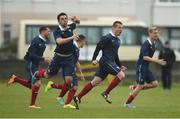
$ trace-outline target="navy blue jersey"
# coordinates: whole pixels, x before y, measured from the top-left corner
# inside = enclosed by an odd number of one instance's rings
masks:
[[[78,61],[79,57],[79,51],[80,51],[78,47],[74,44],[74,47],[75,49],[73,53],[73,59],[75,65],[77,61]]]
[[[58,38],[67,38],[73,36],[73,31],[76,27],[76,24],[75,23],[69,24],[67,29],[65,30],[61,30],[58,26],[53,33],[55,40]],[[73,41],[72,39],[70,42],[63,44],[57,44],[56,42],[56,47],[54,51],[54,52],[67,55],[70,54],[72,54],[74,50]]]
[[[112,36],[112,34],[110,33],[106,35],[101,37],[101,38],[96,47],[92,60],[95,60],[100,50],[102,50],[102,56],[100,61],[109,61],[114,62],[119,66],[121,66],[121,64],[118,57],[118,49],[120,45],[120,39],[117,37]]]
[[[148,40],[147,41],[146,40],[142,46],[141,46],[139,58],[137,62],[138,65],[142,65],[141,64],[144,66],[148,66],[149,64],[149,62],[144,60],[143,57],[144,56],[154,57],[153,56],[153,55],[155,51],[155,44],[153,44],[151,45]]]
[[[32,41],[28,49],[28,52],[27,50],[25,57],[24,55],[24,59],[31,62],[35,64],[39,64],[39,62],[44,60],[43,56],[42,58],[44,52],[46,48],[45,41],[38,36],[36,36]]]

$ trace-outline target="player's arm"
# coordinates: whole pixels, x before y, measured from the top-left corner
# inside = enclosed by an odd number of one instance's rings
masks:
[[[56,39],[56,43],[60,45],[63,44],[67,43],[75,39],[78,39],[80,37],[76,34],[74,34],[70,37],[64,38],[62,38],[61,33],[60,34],[57,30],[53,32],[54,38]]]
[[[121,62],[119,58],[117,54],[115,61],[116,63],[119,67],[123,66],[121,64]]]
[[[80,79],[85,80],[81,67],[80,62],[78,60],[75,65],[76,65],[76,68],[77,70],[80,74]]]
[[[107,38],[106,40],[103,36],[100,41],[98,43],[93,54],[92,60],[92,64],[95,65],[99,62],[96,60],[96,59],[98,55],[100,50],[104,47],[107,41]]]
[[[166,61],[163,59],[155,59],[148,56],[143,56],[143,58],[146,62],[147,61],[155,63],[162,65],[166,65]]]

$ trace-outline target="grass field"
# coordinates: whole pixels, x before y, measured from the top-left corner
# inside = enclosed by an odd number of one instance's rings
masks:
[[[104,101],[100,95],[100,94],[107,86],[107,82],[106,82],[99,86],[93,89],[88,95],[84,97],[80,106],[80,110],[70,109],[64,109],[56,103],[56,97],[60,91],[54,89],[50,91],[46,94],[44,92],[44,84],[41,88],[37,102],[38,105],[42,107],[42,109],[33,110],[28,108],[30,97],[30,90],[26,89],[18,84],[15,84],[11,87],[6,87],[6,83],[0,82],[0,118],[8,118],[12,117],[16,118],[25,117],[30,118],[34,117],[39,118],[47,117],[66,118],[136,118],[143,117],[162,118],[164,117],[169,118],[176,117],[180,117],[180,84],[174,84],[171,91],[166,91],[162,90],[161,86],[155,89],[151,90],[143,91],[137,98],[133,104],[137,107],[134,109],[126,109],[122,106],[127,97],[129,93],[128,87],[120,85],[111,93],[111,98],[113,102],[112,104],[109,104]],[[84,82],[80,82],[80,90],[82,87]]]

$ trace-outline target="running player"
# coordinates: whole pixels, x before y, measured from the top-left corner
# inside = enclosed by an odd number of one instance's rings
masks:
[[[152,58],[155,51],[155,41],[157,40],[158,36],[158,31],[157,27],[150,27],[148,31],[149,35],[148,39],[147,39],[141,47],[140,52],[139,59],[137,60],[136,67],[136,80],[138,85],[137,86],[133,86],[133,85],[129,87],[131,91],[130,95],[124,105],[124,107],[129,108],[134,108],[136,107],[131,104],[132,102],[141,90],[145,90],[157,87],[158,86],[158,82],[155,77],[154,75],[149,68],[149,63],[152,62],[157,64],[164,65],[166,64],[166,60],[165,62],[164,59],[156,59]]]
[[[40,34],[33,39],[24,58],[26,61],[26,70],[28,73],[28,80],[23,79],[13,74],[11,78],[9,79],[8,84],[9,85],[10,85],[16,82],[32,90],[31,102],[29,106],[29,108],[41,108],[37,106],[36,107],[35,103],[41,83],[40,80],[38,80],[34,82],[32,82],[32,77],[35,72],[39,69],[39,66],[40,62],[50,62],[50,59],[48,58],[43,57],[43,54],[45,50],[46,46],[45,44],[47,39],[49,39],[50,33],[50,29],[48,27],[44,26],[41,26],[39,30]]]
[[[66,102],[64,104],[64,101],[63,97],[66,93],[66,92],[62,94],[62,90],[59,96],[57,97],[59,104],[63,106],[65,108],[75,108],[74,106],[70,104],[77,90],[78,86],[78,80],[76,74],[77,73],[74,73],[73,77],[73,81],[72,86],[74,87],[70,89],[68,94]],[[85,44],[85,39],[86,39],[84,35],[79,35],[79,39],[78,39],[74,42],[75,50],[73,54],[74,64],[75,62],[75,67],[79,73],[80,74],[80,78],[81,80],[85,80],[84,77],[84,76],[81,69],[79,59],[78,61],[79,57],[79,52],[81,47],[82,49]],[[46,92],[53,88],[58,89],[62,89],[62,88],[61,84],[54,83],[51,81],[49,81],[45,89],[45,93]],[[63,75],[64,77],[64,73],[63,71]]]
[[[118,49],[120,45],[120,40],[118,37],[121,33],[123,28],[123,24],[119,21],[115,21],[112,26],[112,32],[109,33],[104,36],[101,37],[101,39],[97,45],[92,59],[92,64],[95,65],[99,62],[96,59],[97,56],[100,50],[102,50],[102,56],[99,63],[99,68],[96,72],[93,80],[84,86],[84,87],[78,95],[73,98],[75,103],[76,109],[79,109],[79,105],[77,105],[81,102],[81,98],[85,95],[94,87],[100,83],[106,78],[108,74],[111,74],[115,76],[115,77],[112,81],[108,87],[102,94],[103,98],[109,103],[111,103],[111,102],[108,95],[109,95],[110,91],[118,85],[120,81],[124,79],[125,75],[124,70],[126,69],[123,65],[122,67],[118,56]]]
[[[73,34],[73,30],[75,29],[78,24],[79,26],[80,20],[75,16],[74,15],[71,19],[73,23],[69,24],[68,23],[68,15],[65,13],[59,13],[61,14],[57,15],[57,18],[59,25],[53,32],[56,43],[56,47],[54,51],[55,53],[51,63],[50,64],[47,69],[47,70],[42,69],[35,73],[33,77],[33,80],[37,80],[43,77],[46,78],[50,78],[58,73],[58,72],[61,67],[64,73],[65,80],[64,84],[61,84],[62,88],[62,92],[60,96],[61,97],[63,97],[64,94],[69,88],[70,87],[73,80],[72,76],[74,75],[74,68],[73,53],[75,49],[74,46],[73,41],[79,38],[79,36],[75,34]]]

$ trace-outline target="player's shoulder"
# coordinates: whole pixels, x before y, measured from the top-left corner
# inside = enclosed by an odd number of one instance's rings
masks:
[[[39,36],[35,36],[32,40],[31,43],[38,43],[40,39]]]
[[[110,33],[104,35],[100,38],[103,40],[110,40],[111,38],[111,37]]]
[[[54,30],[53,31],[53,32],[57,32],[61,30],[59,27],[60,26],[56,26]]]
[[[149,47],[150,45],[150,44],[147,39],[142,45],[142,47]]]

